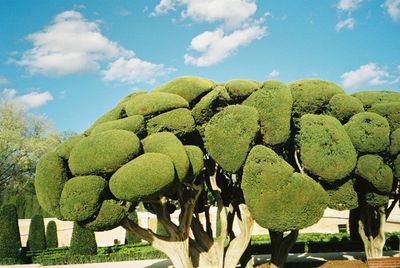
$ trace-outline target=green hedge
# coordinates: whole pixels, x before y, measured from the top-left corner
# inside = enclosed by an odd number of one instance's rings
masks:
[[[17,258],[19,249],[21,247],[20,236],[18,225],[17,211],[14,205],[10,204],[8,205],[4,205],[0,210],[0,258],[13,259],[15,260]]]
[[[97,251],[97,245],[95,237],[94,232],[87,229],[81,227],[78,223],[74,222],[73,231],[70,246],[69,254],[70,256],[77,255],[96,255]]]
[[[43,216],[41,215],[35,215],[32,219],[30,224],[29,231],[28,239],[27,243],[29,250],[34,251],[36,251],[46,249],[46,243],[45,230]]]

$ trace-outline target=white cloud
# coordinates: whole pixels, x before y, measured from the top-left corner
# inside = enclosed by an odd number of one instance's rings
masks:
[[[127,59],[121,57],[114,62],[109,65],[108,69],[103,72],[103,80],[108,81],[116,81],[126,83],[134,83],[145,82],[154,83],[154,79],[157,77],[164,76],[174,69],[166,69],[163,64],[155,64],[135,58]]]
[[[2,76],[0,76],[0,84],[4,84],[8,83],[8,79],[6,77]]]
[[[221,27],[211,32],[209,31],[204,32],[192,39],[189,49],[193,50],[200,53],[200,56],[196,57],[186,53],[184,56],[185,63],[196,66],[209,66],[217,63],[228,57],[236,51],[241,46],[247,45],[253,41],[260,39],[266,35],[266,27],[258,25],[253,25],[246,28],[237,30],[227,35]]]
[[[280,72],[274,69],[269,73],[269,77],[274,78],[279,76],[280,74]]]
[[[345,20],[341,20],[337,22],[339,23],[337,23],[335,28],[338,32],[344,28],[346,28],[350,30],[353,30],[355,22],[353,18],[349,17],[351,18],[349,18]]]
[[[358,88],[364,86],[374,86],[394,82],[389,80],[390,76],[388,72],[374,63],[369,63],[359,67],[358,69],[347,72],[341,75],[343,87],[354,88]]]
[[[399,21],[400,21],[400,0],[385,0],[385,1],[382,5],[382,7],[386,9],[387,12],[394,22]]]
[[[17,92],[15,89],[7,88],[6,87],[1,94],[2,99],[11,100],[27,108],[27,109],[32,108],[36,108],[44,105],[48,102],[54,99],[50,92],[47,91],[43,92],[34,91],[24,95],[18,96],[17,97]]]
[[[339,0],[337,5],[337,9],[343,11],[352,11],[357,9],[363,0]]]
[[[174,11],[176,6],[178,3],[178,1],[174,0],[161,0],[159,4],[155,7],[154,11],[150,13],[150,16],[156,16],[166,14],[170,11]]]

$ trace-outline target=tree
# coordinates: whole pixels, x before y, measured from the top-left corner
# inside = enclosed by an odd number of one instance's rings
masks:
[[[38,214],[32,218],[29,228],[29,231],[27,245],[30,251],[37,251],[46,249],[46,240],[44,224],[43,216]]]
[[[57,226],[55,221],[49,221],[46,227],[46,242],[47,248],[57,248],[58,246],[58,245]]]
[[[69,253],[73,255],[93,255],[97,254],[97,245],[95,237],[94,232],[88,229],[84,228],[83,228],[76,222],[74,222],[73,231],[71,239],[70,248]]]
[[[11,258],[17,260],[19,252],[21,248],[20,235],[16,207],[11,204],[1,206],[0,211],[0,258]]]
[[[317,222],[322,216],[327,205],[343,208],[347,206],[359,206],[358,197],[363,192],[355,186],[360,162],[358,150],[367,144],[357,142],[348,130],[350,121],[364,111],[355,97],[345,95],[343,89],[332,83],[320,80],[301,80],[286,85],[277,81],[267,81],[263,84],[247,80],[234,80],[218,85],[207,79],[192,77],[178,78],[147,93],[135,92],[122,99],[114,108],[100,117],[82,134],[69,139],[59,146],[55,152],[48,153],[39,160],[36,171],[35,187],[40,205],[47,211],[60,219],[75,221],[84,228],[94,231],[108,230],[120,225],[165,253],[176,267],[235,267],[238,263],[250,267],[248,250],[254,219],[270,231],[272,242],[272,264],[281,268],[297,237],[298,231]],[[165,234],[157,234],[141,227],[128,217],[139,202],[156,215],[159,223],[163,225]],[[219,235],[215,239],[211,229],[209,207],[217,205]],[[170,214],[179,209],[179,224],[172,223]],[[239,225],[240,233],[233,233],[233,221]],[[200,223],[200,214],[204,214],[206,220],[205,227]]]

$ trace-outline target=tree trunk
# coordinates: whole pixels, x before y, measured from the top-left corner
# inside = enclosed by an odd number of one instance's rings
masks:
[[[298,235],[298,230],[294,230],[289,233],[286,237],[283,236],[283,232],[278,232],[270,230],[269,230],[271,241],[272,250],[271,261],[271,267],[277,267],[281,268],[284,267],[284,263],[286,262],[289,252],[297,239]]]
[[[350,239],[353,241],[361,241],[361,238],[359,232],[359,225],[358,223],[360,219],[360,208],[358,207],[349,211],[349,225]]]

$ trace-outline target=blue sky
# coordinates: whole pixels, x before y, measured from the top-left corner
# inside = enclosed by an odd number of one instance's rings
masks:
[[[0,0],[0,98],[14,101],[24,106],[31,112],[47,116],[57,130],[83,131],[99,116],[115,105],[122,97],[135,90],[150,90],[160,84],[182,75],[201,76],[220,82],[238,78],[261,80],[275,79],[285,82],[306,78],[318,78],[332,81],[340,85],[349,93],[361,90],[382,89],[400,90],[400,0],[340,0],[336,1],[318,0],[258,0],[130,0],[108,1]]]

